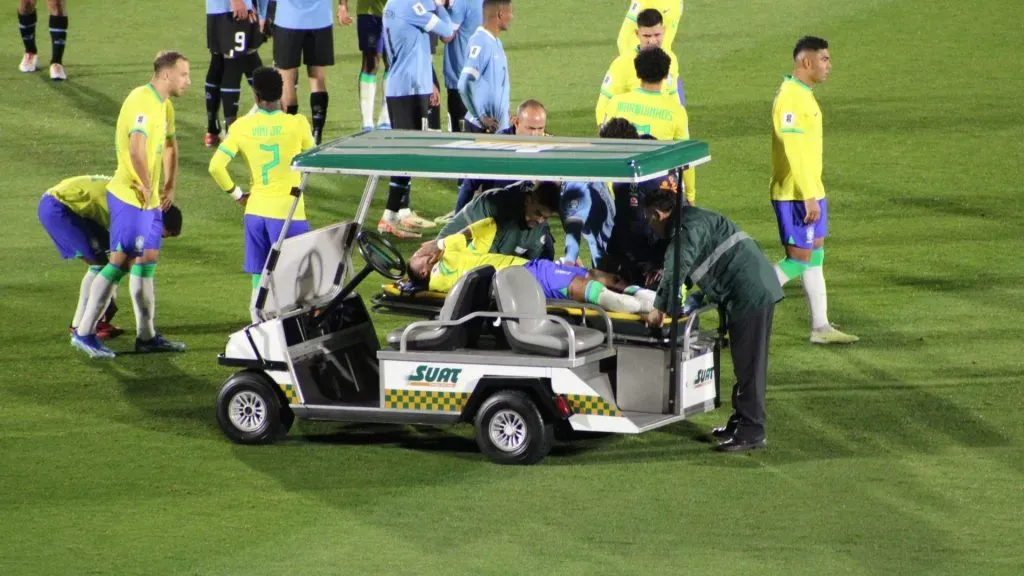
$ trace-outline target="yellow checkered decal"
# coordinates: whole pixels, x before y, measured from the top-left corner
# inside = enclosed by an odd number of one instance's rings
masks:
[[[279,384],[287,399],[289,404],[300,404],[299,396],[296,389],[294,385],[288,384]]]
[[[618,417],[622,415],[616,408],[599,396],[568,394],[563,396],[572,407],[575,414]]]
[[[385,396],[384,407],[393,409],[406,410],[451,412],[460,412],[467,402],[470,394],[462,392],[454,392],[422,390],[385,389]]]

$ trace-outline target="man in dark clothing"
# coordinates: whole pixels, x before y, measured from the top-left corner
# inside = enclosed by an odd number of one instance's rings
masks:
[[[698,285],[710,300],[727,310],[731,354],[737,381],[732,392],[733,413],[724,427],[715,429],[713,435],[724,440],[714,449],[725,452],[750,450],[765,447],[764,408],[769,342],[775,304],[784,297],[772,265],[755,242],[728,219],[711,211],[685,205],[680,213],[676,210],[677,194],[670,191],[658,191],[645,197],[643,202],[650,224],[659,235],[668,240],[664,270],[652,311],[648,316],[648,325],[660,326],[672,298],[678,298],[672,281],[674,268],[678,265],[679,276],[687,286]],[[681,241],[677,258],[675,248],[676,219],[681,219]]]
[[[558,213],[561,187],[557,182],[540,182],[522,181],[505,187],[486,191],[475,198],[450,221],[439,233],[437,240],[459,233],[475,223],[487,219],[493,219],[496,231],[488,252],[524,258],[529,260],[538,259],[554,260],[554,246],[547,219]],[[414,256],[428,255],[441,250],[436,241],[428,241],[421,246]]]

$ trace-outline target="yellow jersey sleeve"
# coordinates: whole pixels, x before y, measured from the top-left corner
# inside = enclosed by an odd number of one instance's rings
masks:
[[[635,71],[632,67],[632,60],[626,57],[619,56],[610,65],[603,80],[600,91],[595,113],[598,127],[608,119],[609,103],[613,97],[630,91],[630,76],[635,77]],[[628,69],[624,68],[628,63]]]
[[[175,118],[176,116],[175,110],[172,102],[168,100],[166,103],[166,130],[165,139],[170,140],[175,140],[176,136]]]
[[[235,184],[227,169],[228,164],[235,158],[238,152],[238,146],[236,141],[232,134],[233,125],[229,130],[228,136],[220,143],[209,163],[208,170],[220,189],[226,192],[231,192],[235,188]],[[245,119],[236,119],[235,125]]]
[[[490,251],[497,233],[497,222],[492,218],[486,218],[473,223],[468,227],[469,235],[471,240],[467,250],[480,254],[488,254]]]

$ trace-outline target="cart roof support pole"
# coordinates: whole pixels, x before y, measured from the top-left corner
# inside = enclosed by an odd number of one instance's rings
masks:
[[[672,291],[669,300],[669,312],[671,316],[670,335],[670,351],[669,380],[669,409],[672,413],[677,415],[681,413],[681,404],[678,397],[679,387],[679,346],[678,342],[679,326],[679,313],[681,302],[680,296],[682,280],[679,261],[682,241],[682,212],[684,205],[684,190],[680,189],[676,198],[673,247],[674,256],[671,284]],[[684,166],[677,170],[678,182],[683,183],[682,172],[689,167]]]

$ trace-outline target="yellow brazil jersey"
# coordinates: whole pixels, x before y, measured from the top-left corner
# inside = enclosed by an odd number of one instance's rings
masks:
[[[640,89],[618,95],[612,98],[607,106],[605,120],[616,117],[624,118],[633,124],[641,135],[648,134],[659,140],[689,140],[688,118],[685,108],[680,104],[677,97],[664,91],[652,92]],[[695,202],[696,192],[695,175],[693,169],[683,172],[684,193],[691,204]]]
[[[106,196],[111,177],[107,176],[77,176],[63,180],[48,190],[48,193],[75,213],[83,218],[91,220],[108,229],[110,224],[109,210]]]
[[[822,114],[811,88],[793,77],[786,77],[775,98],[772,111],[773,134],[772,139],[772,174],[770,184],[771,200],[792,201],[826,197],[822,180],[823,150]]]
[[[302,152],[315,146],[310,125],[305,116],[287,114],[280,110],[271,112],[259,109],[256,113],[239,118],[230,127],[228,136],[219,146],[210,162],[209,171],[223,191],[231,191],[235,186],[227,171],[227,165],[239,152],[243,155],[250,169],[251,181],[250,195],[246,204],[246,214],[277,219],[285,219],[293,202],[291,189],[300,184],[301,175],[290,168],[293,158]],[[304,202],[301,197],[293,219],[305,220]]]
[[[634,60],[638,52],[635,48],[630,56],[618,56],[612,63],[607,71],[601,86],[596,107],[596,119],[598,127],[604,122],[608,103],[614,96],[634,91],[640,88],[641,84],[635,69]],[[678,99],[678,63],[675,55],[671,50],[667,50],[671,63],[669,74],[663,83],[663,90]]]
[[[488,253],[497,231],[496,221],[492,218],[486,218],[473,223],[466,230],[445,237],[442,257],[432,269],[428,285],[428,290],[446,293],[452,289],[462,275],[479,266],[490,265],[497,270],[513,266],[524,266],[529,260],[515,256]]]
[[[357,0],[356,14],[361,15],[370,15],[382,17],[385,4],[386,4],[387,0]]]
[[[169,99],[162,98],[149,83],[133,90],[122,104],[117,122],[115,134],[115,146],[117,161],[117,168],[109,186],[109,191],[119,199],[133,206],[141,208],[152,208],[158,206],[160,201],[161,176],[163,168],[163,153],[166,140],[174,138],[175,128],[175,118],[174,109]],[[131,162],[129,142],[133,133],[140,133],[146,136],[146,162],[150,176],[149,186],[152,191],[149,206],[143,207],[134,186],[142,183]]]
[[[623,55],[633,54],[639,44],[636,35],[637,27],[637,15],[644,10],[653,8],[659,10],[662,14],[665,29],[663,46],[668,49],[672,47],[683,12],[683,0],[633,0],[630,4],[627,14],[621,25],[617,42],[619,53]]]

